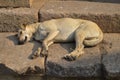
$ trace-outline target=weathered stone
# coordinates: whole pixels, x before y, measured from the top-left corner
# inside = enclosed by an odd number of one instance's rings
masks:
[[[0,0],[0,7],[30,7],[32,2],[32,0]]]
[[[85,50],[85,54],[80,57],[80,58],[75,61],[67,61],[64,59],[61,58],[66,54],[67,54],[73,50],[74,46],[72,43],[67,43],[69,44],[65,43],[67,44],[55,44],[51,46],[50,46],[49,50],[49,54],[46,61],[46,74],[50,76],[65,77],[86,77],[86,78],[90,77],[88,78],[93,77],[100,77],[101,75],[101,61],[100,63],[101,55],[99,49],[99,47],[98,46],[91,48],[86,48]]]
[[[4,32],[9,31],[9,32],[12,31],[17,31],[17,30],[20,26],[22,24],[27,24],[35,22],[39,21],[38,20],[38,11],[34,9],[24,8],[17,8],[13,9],[0,9],[0,32]]]
[[[120,78],[120,34],[118,33],[113,33],[109,34],[111,33],[107,34],[104,36],[104,41],[102,42],[104,42],[103,46],[104,50],[103,53],[104,51],[103,60],[102,61],[106,76],[108,79],[115,78],[117,78],[112,80],[115,80]]]
[[[120,20],[120,6],[119,4],[105,3],[90,2],[74,1],[52,1],[54,2],[49,2],[40,9],[39,14],[40,16],[39,17],[40,21],[43,21],[56,18],[70,17],[74,18],[78,18],[90,20],[95,22],[100,26],[104,33],[105,32],[120,32],[120,25],[119,27],[120,23],[119,24]]]
[[[25,45],[17,45],[17,40],[15,36],[11,33],[0,33],[0,34],[4,36],[0,37],[0,40],[3,45],[2,46],[0,49],[0,75],[4,75],[3,74],[5,75],[10,74],[14,75],[21,74],[44,74],[44,58],[38,57],[40,58],[34,59],[35,60],[30,59],[30,57],[35,50],[38,50],[36,49],[40,46],[42,46],[37,42],[26,43]]]

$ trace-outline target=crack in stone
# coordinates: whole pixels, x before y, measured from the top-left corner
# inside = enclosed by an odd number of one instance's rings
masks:
[[[100,51],[101,55],[101,72],[102,80],[106,80],[106,77],[105,77],[107,74],[103,63],[103,59],[106,54],[107,54],[107,50],[104,48],[108,45],[104,45],[107,43],[104,41],[102,41],[102,42],[99,46]]]

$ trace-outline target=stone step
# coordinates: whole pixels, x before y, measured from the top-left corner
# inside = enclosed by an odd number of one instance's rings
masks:
[[[95,22],[100,26],[104,33],[105,32],[111,32],[113,33],[120,32],[120,6],[119,4],[107,3],[90,2],[80,1],[52,1],[47,3],[40,9],[39,14],[40,16],[39,17],[40,21],[51,20],[49,19],[57,18],[70,17],[74,18],[78,18],[90,20]]]
[[[63,59],[62,58],[64,55],[69,53],[73,50],[70,50],[75,48],[75,45],[73,43],[69,43],[67,44],[56,44],[51,46],[50,48],[49,55],[46,62],[46,69],[47,75],[54,76],[54,75],[58,77],[82,77],[86,78],[85,77],[89,78],[94,77],[96,78],[101,77],[101,53],[98,46],[97,47],[87,48],[85,50],[85,54],[80,57],[80,58],[75,61],[72,61],[70,62]]]
[[[84,78],[86,77],[92,80],[91,78],[93,77],[96,78],[102,78],[101,80],[104,78],[111,80],[119,79],[120,74],[120,58],[119,60],[120,54],[120,34],[118,33],[111,33],[107,34],[104,34],[104,38],[102,43],[95,47],[85,48],[85,54],[80,57],[75,61],[69,62],[62,59],[60,58],[62,57],[66,54],[70,53],[72,51],[70,50],[75,48],[73,43],[59,44],[55,44],[51,46],[49,51],[49,55],[46,61],[46,74],[51,76],[64,77],[80,77]]]
[[[33,0],[0,0],[0,7],[30,7],[32,3]]]
[[[30,74],[28,75],[33,74],[44,74],[45,67],[44,66],[44,58],[38,58],[33,60],[31,59],[30,58],[32,54],[40,45],[40,44],[36,42],[28,43],[24,45],[17,45],[17,39],[14,35],[13,33],[0,33],[0,75],[17,75]]]
[[[70,79],[66,79],[67,76],[67,78],[73,77],[83,79],[88,78],[85,80],[90,80],[92,78],[99,80],[103,80],[103,78],[111,79],[112,80],[119,79],[120,73],[119,65],[120,63],[119,59],[120,55],[120,34],[118,33],[105,33],[104,35],[104,39],[102,43],[94,47],[85,48],[85,54],[81,56],[75,61],[67,61],[61,58],[64,56],[64,55],[69,53],[75,48],[75,44],[73,43],[56,43],[50,46],[49,49],[49,54],[46,60],[42,57],[39,57],[35,59],[30,59],[31,54],[39,47],[41,47],[41,44],[35,41],[26,43],[25,45],[18,45],[17,42],[18,42],[16,37],[13,35],[16,33],[0,33],[0,75],[21,75],[25,74],[29,75],[31,74],[33,75],[40,74],[44,75],[45,74],[48,76],[48,80],[60,80],[62,79],[60,78],[65,78],[61,80],[69,80]],[[79,80],[77,79],[71,79],[74,80]],[[50,75],[51,77],[50,79],[49,77]],[[56,78],[54,79],[54,77],[58,77]],[[45,80],[47,79],[43,79],[41,80]]]
[[[38,22],[38,10],[34,9],[26,8],[17,8],[9,9],[3,8],[1,9],[0,10],[0,32],[10,32],[17,31],[19,28],[21,24],[28,24],[36,22]]]

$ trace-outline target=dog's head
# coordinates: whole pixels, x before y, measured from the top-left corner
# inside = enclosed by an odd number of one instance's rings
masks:
[[[18,44],[23,44],[31,40],[32,38],[32,34],[29,29],[29,26],[27,25],[21,25],[21,27],[18,31],[17,35],[18,39]]]

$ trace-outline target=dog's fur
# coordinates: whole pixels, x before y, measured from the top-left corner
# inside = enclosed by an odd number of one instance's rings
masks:
[[[38,50],[35,52],[33,57],[37,56],[41,53],[43,55],[47,55],[48,47],[55,42],[69,42],[74,41],[76,42],[76,46],[75,50],[73,50],[70,54],[66,54],[64,57],[65,59],[70,60],[74,60],[78,57],[84,53],[83,48],[86,46],[94,46],[101,42],[103,39],[103,33],[96,23],[86,20],[78,19],[66,18],[63,18],[59,19],[54,19],[38,23],[30,24],[31,25],[22,26],[22,28],[23,29],[19,30],[18,35],[19,39],[19,43],[22,44],[29,41],[33,38],[35,38],[35,40],[38,40],[42,42],[42,52],[39,47]]]

